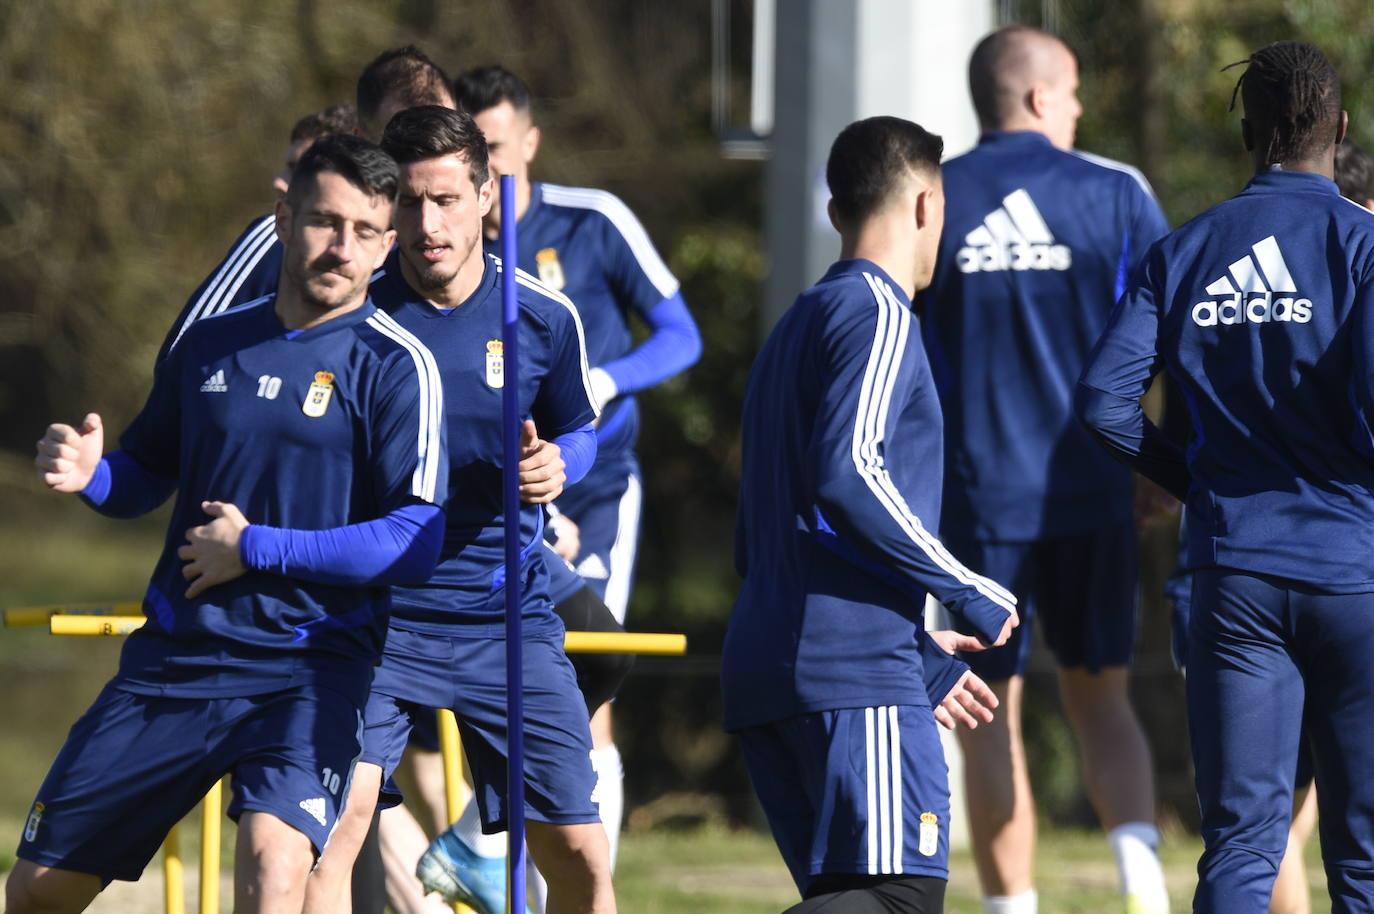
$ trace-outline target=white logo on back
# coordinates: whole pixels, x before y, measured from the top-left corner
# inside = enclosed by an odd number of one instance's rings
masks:
[[[981,225],[965,235],[965,246],[958,251],[957,260],[958,267],[962,273],[1038,270],[1064,271],[1071,267],[1072,258],[1069,246],[1055,243],[1055,239],[1026,189],[1019,189],[1004,197],[1001,206],[986,216]]]
[[[199,388],[200,392],[215,393],[220,393],[227,392],[228,388],[223,369],[219,369],[209,376]]]
[[[1297,288],[1274,235],[1252,245],[1251,253],[1229,265],[1226,273],[1206,286],[1205,291],[1213,299],[1196,302],[1191,308],[1192,321],[1200,327],[1253,323],[1285,322],[1306,323],[1311,320],[1313,302],[1309,299],[1297,297]]]

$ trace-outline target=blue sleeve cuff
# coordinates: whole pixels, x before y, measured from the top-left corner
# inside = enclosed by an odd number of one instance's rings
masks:
[[[435,505],[415,503],[403,506],[375,520],[323,530],[301,530],[250,524],[240,535],[240,557],[246,568],[319,583],[349,586],[373,586],[422,583],[431,576],[442,546],[445,523],[443,511]]]
[[[589,423],[579,428],[554,438],[554,443],[560,447],[561,456],[565,463],[566,485],[571,485],[583,479],[594,463],[597,451],[596,429]]]
[[[679,373],[694,364],[700,356],[702,347],[699,331],[679,291],[645,313],[645,319],[650,329],[650,336],[638,347],[623,357],[599,366],[611,376],[620,395],[630,394],[653,386]]]
[[[102,457],[86,487],[78,495],[97,512],[114,518],[127,518],[138,517],[157,507],[176,489],[177,481],[160,476],[150,471],[123,450],[115,450]]]

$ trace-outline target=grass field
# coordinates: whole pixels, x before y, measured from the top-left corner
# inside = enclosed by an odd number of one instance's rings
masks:
[[[797,901],[795,891],[770,839],[755,832],[710,826],[680,831],[664,830],[624,835],[615,885],[620,911],[653,914],[776,914]],[[1111,855],[1098,832],[1055,831],[1041,834],[1036,875],[1042,910],[1056,914],[1103,914],[1120,910]],[[157,914],[163,910],[161,869],[155,864],[139,883],[113,883],[90,910],[94,914]],[[1189,835],[1167,839],[1162,853],[1175,912],[1188,909],[1200,843]],[[981,912],[971,858],[967,852],[955,852],[946,906],[948,914],[977,914]],[[183,840],[189,910],[194,910],[198,876],[195,828],[188,828]],[[1309,849],[1308,872],[1313,888],[1313,910],[1325,910],[1324,882],[1314,849]],[[226,822],[221,893],[223,910],[230,910],[230,854],[234,828]],[[19,820],[0,820],[0,833],[16,835]]]

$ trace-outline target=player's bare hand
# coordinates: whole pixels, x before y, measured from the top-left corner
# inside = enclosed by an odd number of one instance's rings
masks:
[[[79,428],[59,423],[50,424],[42,438],[37,441],[35,464],[44,483],[53,490],[66,493],[81,492],[89,483],[103,454],[103,425],[98,413],[89,413]]]
[[[552,544],[553,551],[560,557],[570,563],[575,561],[580,551],[580,530],[577,524],[570,518],[563,514],[554,514],[549,519],[548,526],[554,537]]]
[[[934,710],[934,716],[941,725],[951,730],[961,725],[974,730],[980,722],[989,723],[994,719],[993,710],[1000,704],[993,690],[979,677],[971,671],[966,671]]]
[[[523,502],[540,504],[550,502],[561,494],[566,480],[565,467],[558,444],[540,439],[533,420],[526,420],[521,431],[521,459],[518,466],[519,478],[519,492]]]
[[[998,636],[988,647],[997,647],[1005,644],[1008,640],[1012,632],[1019,624],[1019,615],[1015,610],[1011,610]]]
[[[188,529],[186,533],[187,543],[178,549],[178,556],[187,562],[182,569],[183,577],[190,582],[185,594],[186,598],[194,598],[209,588],[232,580],[247,573],[241,559],[240,544],[243,529],[248,526],[248,521],[234,504],[212,501],[204,501],[201,509],[212,519],[209,523]]]
[[[975,636],[964,634],[954,630],[937,630],[928,632],[929,636],[948,654],[953,654],[957,651],[980,651],[985,649],[986,645]]]

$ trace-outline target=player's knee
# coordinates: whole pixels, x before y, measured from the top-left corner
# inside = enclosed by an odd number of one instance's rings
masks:
[[[609,877],[609,847],[605,832],[600,823],[573,825],[554,825],[546,823],[528,822],[527,835],[532,853],[539,868],[551,882],[559,878],[595,879],[603,875]]]
[[[68,914],[82,911],[99,892],[102,886],[99,877],[50,869],[20,859],[10,873],[5,884],[5,910],[11,914]]]

